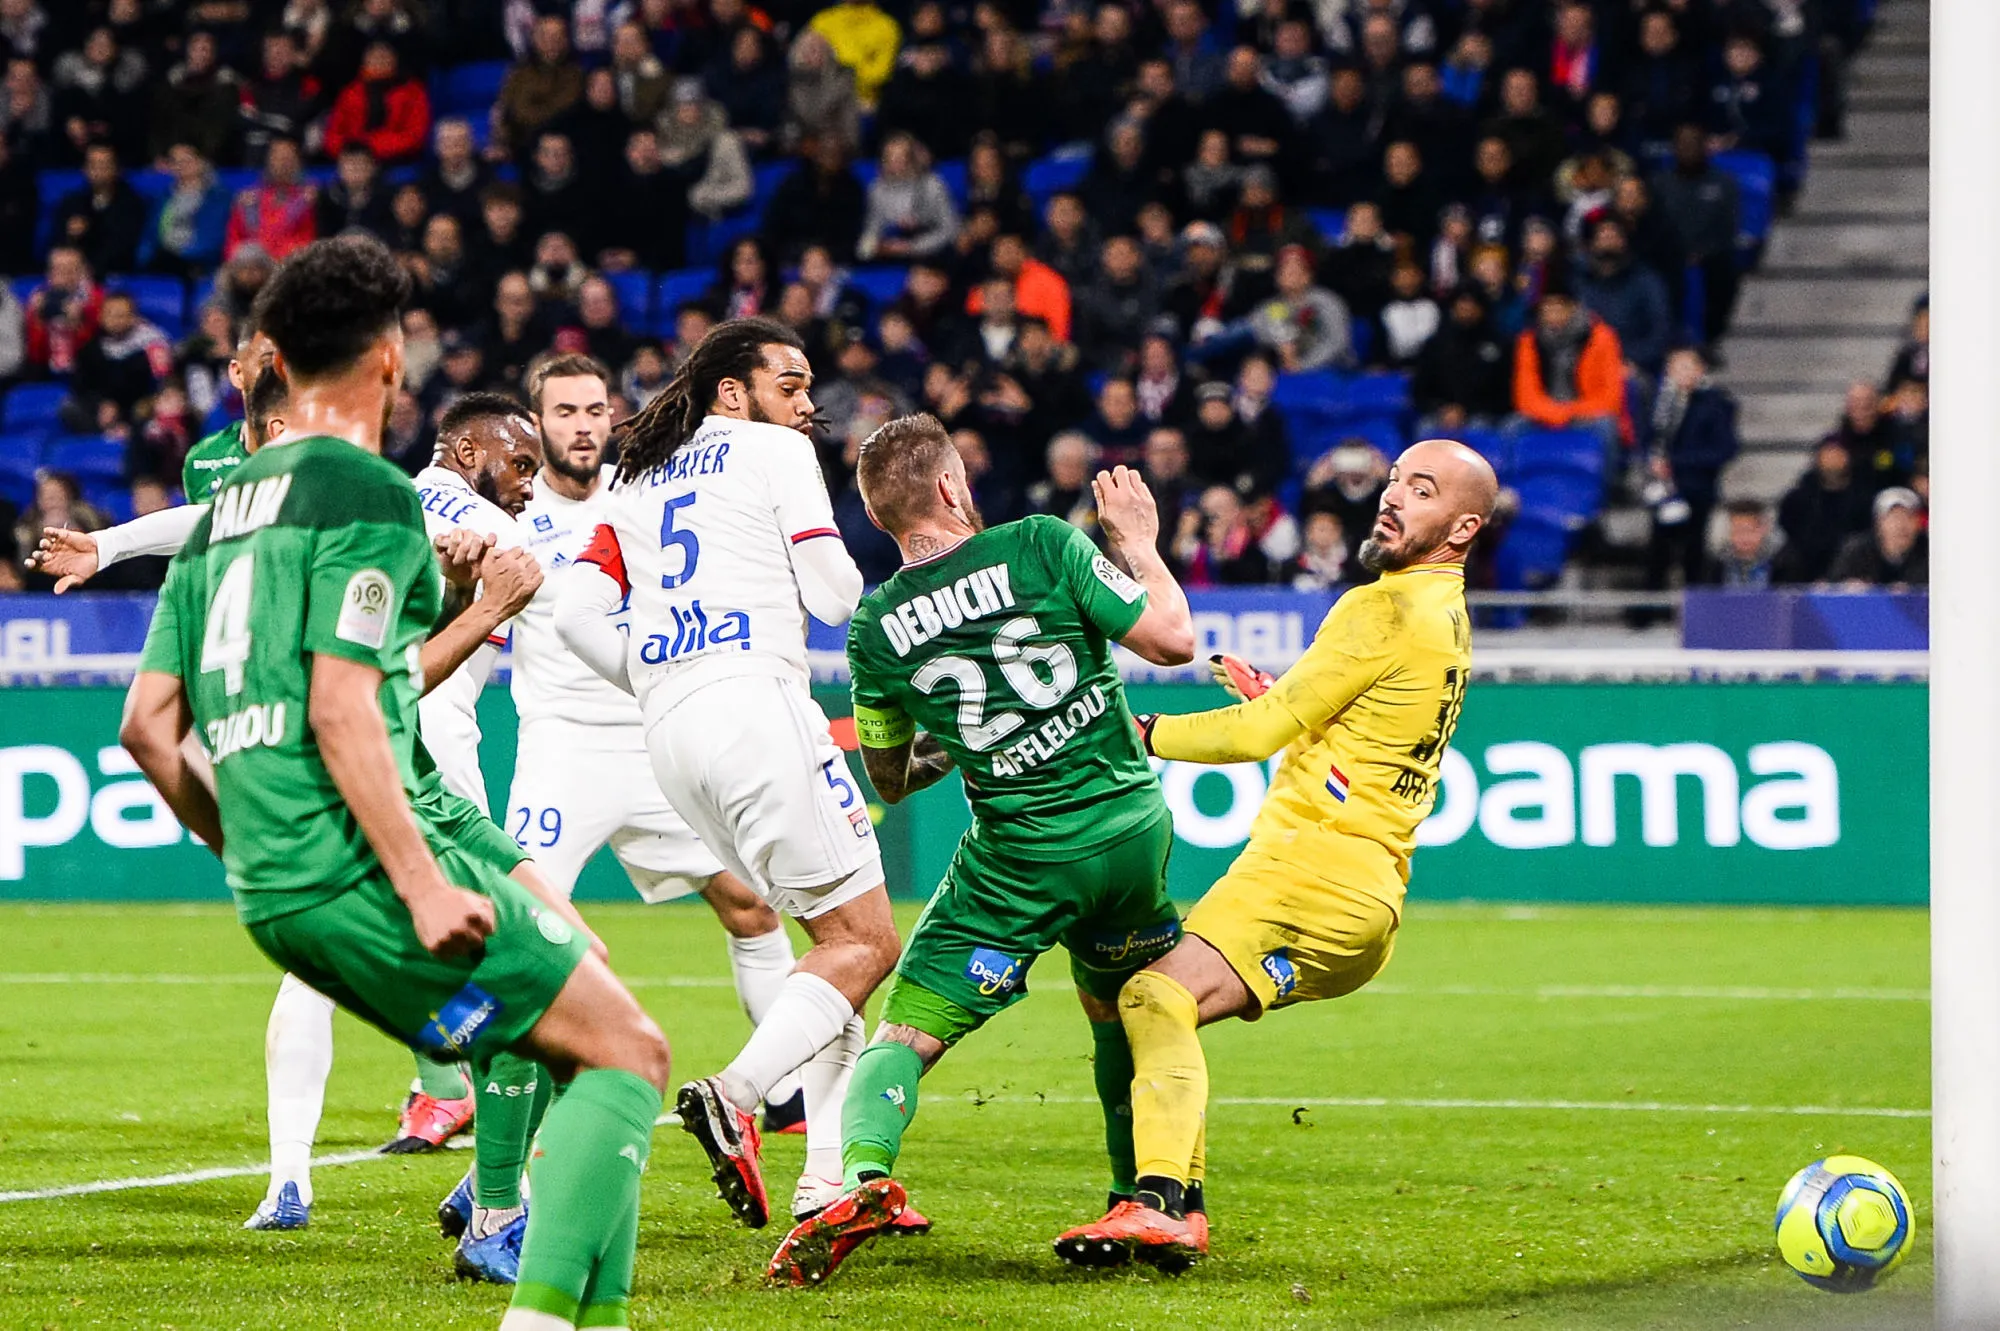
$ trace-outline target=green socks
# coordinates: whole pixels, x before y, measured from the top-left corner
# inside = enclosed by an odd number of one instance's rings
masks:
[[[862,1174],[892,1174],[903,1137],[918,1108],[918,1084],[924,1067],[916,1051],[901,1043],[883,1042],[868,1046],[857,1059],[843,1106],[843,1167],[845,1188],[858,1187]]]
[[[1104,1116],[1106,1148],[1112,1172],[1111,1192],[1130,1195],[1137,1181],[1131,1098],[1134,1064],[1129,1042],[1121,1022],[1090,1023],[1094,1049],[1093,1069],[1095,1085]]]
[[[437,1100],[454,1100],[464,1098],[468,1093],[465,1070],[460,1064],[435,1061],[417,1052],[414,1056],[419,1090]]]
[[[535,1167],[535,1192],[523,1249],[519,1281],[509,1307],[544,1314],[578,1326],[624,1327],[634,1264],[641,1177],[649,1155],[654,1124],[662,1105],[661,1094],[642,1078],[622,1070],[596,1069],[580,1073],[548,1112]]]
[[[547,1103],[549,1076],[539,1065],[512,1053],[495,1054],[483,1071],[476,1074],[475,1203],[483,1208],[508,1209],[521,1205],[521,1180],[534,1130]]]

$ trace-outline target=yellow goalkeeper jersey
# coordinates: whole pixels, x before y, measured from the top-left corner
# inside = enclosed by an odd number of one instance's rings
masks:
[[[1406,886],[1417,827],[1432,809],[1441,758],[1457,724],[1470,671],[1470,635],[1461,566],[1416,566],[1347,592],[1329,612],[1304,655],[1257,700],[1197,714],[1159,717],[1152,734],[1152,751],[1164,758],[1215,764],[1261,760],[1284,751],[1250,835],[1250,845],[1327,877],[1367,879],[1350,886]]]

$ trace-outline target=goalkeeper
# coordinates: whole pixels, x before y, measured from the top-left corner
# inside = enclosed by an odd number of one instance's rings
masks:
[[[1431,439],[1407,449],[1395,464],[1361,560],[1382,578],[1341,597],[1298,662],[1276,681],[1224,659],[1217,672],[1243,700],[1236,706],[1192,715],[1139,718],[1149,752],[1161,758],[1213,764],[1263,761],[1284,754],[1244,851],[1189,915],[1178,946],[1125,982],[1118,1003],[1136,1069],[1132,1090],[1137,1181],[1136,1197],[1056,1240],[1057,1254],[1078,1265],[1116,1265],[1136,1257],[1168,1270],[1184,1267],[1206,1252],[1206,1217],[1190,1223],[1189,1202],[1202,1180],[1208,1079],[1197,1027],[1229,1017],[1257,1020],[1267,1009],[1350,994],[1378,974],[1392,954],[1418,826],[1432,807],[1440,760],[1458,721],[1470,667],[1469,625],[1463,595],[1464,560],[1491,513],[1498,485],[1486,460],[1460,443]]]

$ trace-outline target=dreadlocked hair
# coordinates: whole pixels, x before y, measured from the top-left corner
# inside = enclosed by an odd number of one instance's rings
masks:
[[[805,351],[803,339],[790,327],[766,318],[733,319],[716,325],[696,346],[666,387],[646,407],[616,429],[612,438],[621,452],[617,480],[623,484],[666,462],[693,434],[715,400],[720,382],[733,378],[748,384],[753,371],[764,364],[764,348],[774,344]]]

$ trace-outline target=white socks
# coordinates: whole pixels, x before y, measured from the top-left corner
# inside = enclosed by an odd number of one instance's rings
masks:
[[[286,1182],[297,1184],[302,1202],[311,1205],[310,1157],[322,1111],[325,1088],[332,1064],[334,1003],[293,976],[285,974],[271,1011],[266,1031],[267,1114],[272,1164],[266,1199],[274,1201]]]
[[[842,1106],[859,1052],[865,1047],[865,1027],[860,1017],[850,1017],[838,1037],[815,1056],[801,1071],[807,1117],[806,1148],[804,1174],[809,1177],[842,1179]]]
[[[788,978],[741,1052],[719,1076],[724,1091],[735,1104],[747,1111],[766,1099],[779,1080],[798,1070],[839,1037],[855,1013],[850,1003],[835,987],[816,974],[795,970]]]
[[[736,991],[743,1009],[754,1025],[760,1025],[781,991],[795,964],[792,940],[782,925],[770,933],[752,938],[725,937]],[[797,1079],[787,1074],[766,1091],[766,1100],[782,1104],[798,1091]]]
[[[520,1307],[508,1307],[500,1324],[500,1331],[575,1331],[574,1324],[553,1314]]]

